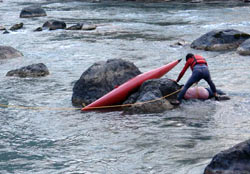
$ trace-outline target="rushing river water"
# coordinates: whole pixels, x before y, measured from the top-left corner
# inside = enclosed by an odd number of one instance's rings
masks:
[[[250,26],[249,15],[250,7],[245,4],[183,4],[159,3],[155,4],[133,3],[87,3],[77,1],[64,3],[57,1],[45,1],[5,0],[0,5],[0,24],[8,28],[17,23],[24,22],[24,28],[9,34],[0,34],[0,45],[12,46],[23,53],[24,57],[0,61],[0,103],[15,106],[6,108],[0,106],[0,173],[16,173],[20,174],[35,173],[42,173],[124,174],[202,174],[205,167],[214,155],[219,152],[249,138],[250,134],[250,82],[249,78],[250,56],[239,56],[236,52],[210,52],[193,50],[188,46],[171,46],[180,40],[184,40],[189,43],[203,34],[214,29],[226,29],[231,28],[250,33]],[[132,115],[124,115],[120,112],[94,112],[82,113],[78,110],[72,110],[71,97],[74,83],[89,66],[98,61],[114,58],[120,58],[133,62],[140,70],[144,72],[185,56],[189,52],[200,54],[207,58],[212,77],[217,87],[225,92],[230,96],[232,100],[220,102],[212,100],[206,101],[193,101],[185,102],[177,109],[158,114]],[[63,30],[34,32],[32,31],[50,19],[64,20],[68,26],[78,23],[97,24],[97,29],[92,31],[69,31]],[[50,72],[50,76],[39,78],[16,78],[5,76],[7,71],[40,62],[46,64]],[[46,11],[48,16],[39,18],[27,19],[19,19],[20,9],[39,2]],[[167,74],[169,78],[176,79],[184,64],[184,60]],[[190,74],[189,69],[180,83],[185,83]],[[31,108],[20,108],[20,106],[41,107],[38,111]],[[201,86],[207,86],[205,82],[200,82]]]

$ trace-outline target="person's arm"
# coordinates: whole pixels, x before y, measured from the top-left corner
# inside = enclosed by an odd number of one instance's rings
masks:
[[[181,78],[182,78],[189,66],[190,66],[189,61],[187,61],[185,65],[179,75],[176,81],[179,82]]]

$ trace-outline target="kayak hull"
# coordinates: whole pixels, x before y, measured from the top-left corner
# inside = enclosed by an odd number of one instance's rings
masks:
[[[143,82],[144,82],[151,79],[156,79],[161,77],[175,67],[181,60],[181,59],[172,62],[159,68],[140,74],[124,83],[118,87],[114,89],[102,97],[98,99],[80,110],[84,111],[96,109],[100,109],[105,107],[103,106],[108,106],[116,104],[125,100],[130,93],[135,89],[141,86]]]

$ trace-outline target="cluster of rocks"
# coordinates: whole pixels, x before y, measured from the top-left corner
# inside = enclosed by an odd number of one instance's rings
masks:
[[[46,21],[42,26],[35,29],[34,31],[51,30],[61,29],[72,30],[95,30],[97,27],[97,25],[95,25],[91,24],[91,25],[80,23],[73,25],[67,28],[67,26],[65,22],[64,21],[54,20],[48,20],[50,21]],[[20,14],[20,18],[25,18],[42,17],[47,16],[47,15],[44,9],[40,7],[32,6],[31,7],[27,7],[22,9]],[[10,31],[4,26],[0,26],[0,30],[4,30],[3,34],[7,34],[11,31],[15,31],[23,28],[24,24],[22,23],[18,23],[9,28]]]
[[[47,67],[42,63],[37,63],[39,64],[34,64],[19,68],[19,69],[12,70],[8,72],[7,72],[6,76],[26,77],[40,77],[49,75],[49,71]],[[23,55],[21,52],[9,46],[0,46],[0,60],[3,60],[13,58],[22,57]]]
[[[96,100],[123,83],[141,73],[137,67],[133,63],[120,59],[112,59],[105,62],[97,62],[87,69],[76,82],[73,89],[72,102],[74,106],[80,106],[89,104]],[[169,101],[178,97],[173,93],[177,91],[182,87],[175,82],[166,78],[156,79],[146,81],[137,89],[131,93],[127,99],[119,104],[124,104],[127,106],[123,108],[124,113],[126,114],[163,112],[174,108]],[[216,155],[205,169],[203,174],[250,174],[250,139]],[[163,96],[169,96],[170,96],[166,98]],[[127,104],[133,104],[128,106]],[[152,101],[154,102],[147,102]]]
[[[98,62],[93,65],[84,72],[74,85],[72,99],[72,104],[76,106],[82,106],[82,104],[89,104],[128,80],[142,73],[140,71],[133,63],[120,59],[112,59],[105,62]],[[162,79],[156,79],[147,81],[142,84],[140,88],[136,89],[126,100],[119,104],[129,104],[140,103],[124,108],[124,112],[129,114],[138,113],[163,112],[174,107],[168,102],[172,99],[176,99],[177,94],[171,95],[167,98],[163,97],[171,94],[181,88],[178,84],[166,78]],[[208,51],[228,51],[237,50],[238,53],[242,55],[250,55],[250,35],[246,33],[231,29],[225,30],[215,30],[205,34],[191,43],[191,47],[195,49],[200,49]],[[248,140],[220,153],[216,155],[205,169],[203,174],[250,174],[250,140]],[[29,77],[40,77],[49,75],[49,69],[42,63],[37,63],[7,72],[6,76]],[[0,46],[0,60],[24,56],[21,52],[11,47],[5,46]],[[20,16],[22,18],[46,16],[46,12],[40,8],[29,8],[22,9]],[[61,21],[51,20],[46,22],[43,26],[37,29],[36,31],[42,31],[45,27],[50,30],[61,29],[67,29],[65,23]],[[78,24],[68,28],[68,30],[91,30],[96,28],[96,26],[85,26],[82,24]],[[23,23],[14,25],[10,28],[11,32],[23,28]],[[192,2],[202,2],[202,0],[192,0]],[[8,31],[4,27],[0,27],[0,30]]]
[[[97,63],[92,66],[86,71],[84,72],[80,78],[75,84],[73,91],[72,101],[73,105],[89,104],[107,93],[113,89],[114,87],[123,83],[127,80],[139,74],[139,69],[131,65],[126,65],[131,63],[127,62],[125,63],[120,60],[110,60],[105,63]],[[224,30],[214,30],[203,35],[191,43],[191,48],[204,50],[209,51],[228,51],[237,50],[238,53],[242,55],[249,55],[250,51],[250,35],[247,33],[232,29],[228,29]],[[145,82],[140,88],[137,92],[130,95],[127,101],[124,101],[124,104],[131,103],[140,103],[145,101],[152,100],[159,98],[178,89],[180,87],[176,84],[169,80],[163,79],[158,79]],[[155,102],[155,106],[153,103],[148,104],[138,105],[129,108],[131,112],[131,110],[142,113],[149,112],[161,112],[167,109],[171,109],[173,107],[164,100]],[[130,74],[126,71],[124,71],[125,69],[129,70]],[[163,88],[163,86],[167,86],[167,88]],[[128,73],[131,76],[127,76]],[[120,80],[117,80],[118,76]]]
[[[93,65],[89,68],[82,74],[80,78],[75,84],[73,90],[72,101],[73,105],[78,106],[87,105],[91,103],[125,82],[141,73],[137,67],[131,62],[120,59],[111,59],[107,61],[98,62]],[[167,79],[153,79],[155,80],[150,80],[143,83],[140,88],[135,90],[126,100],[119,104],[125,104],[142,103],[139,105],[133,105],[130,107],[124,107],[126,113],[143,113],[162,112],[168,109],[172,109],[174,107],[168,101],[172,99],[176,99],[176,94],[169,98],[158,100],[156,100],[160,98],[176,91],[181,88],[179,85],[171,80]],[[154,102],[147,103],[146,101],[151,101],[154,100]]]

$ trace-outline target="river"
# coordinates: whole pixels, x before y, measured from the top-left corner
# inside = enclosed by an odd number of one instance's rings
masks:
[[[58,174],[64,173],[71,174],[167,174],[202,174],[205,167],[215,154],[249,138],[250,134],[250,88],[249,73],[250,61],[249,56],[240,56],[235,51],[223,52],[209,52],[192,49],[188,46],[173,46],[177,41],[184,40],[189,43],[203,34],[214,29],[226,29],[231,28],[250,33],[250,24],[249,17],[250,5],[241,3],[220,3],[198,4],[160,3],[155,4],[130,2],[123,3],[111,2],[90,3],[78,1],[68,2],[37,0],[32,2],[23,0],[4,0],[0,5],[0,24],[8,28],[17,23],[24,22],[24,28],[9,34],[0,34],[0,45],[12,46],[23,53],[23,57],[6,60],[0,60],[0,103],[11,107],[0,107],[0,173],[37,174],[49,173]],[[132,62],[143,72],[153,69],[174,60],[184,57],[189,52],[202,55],[207,58],[213,80],[217,87],[229,95],[232,100],[220,102],[212,100],[204,101],[191,101],[185,102],[177,109],[156,114],[144,114],[124,115],[120,111],[110,112],[91,112],[83,113],[73,108],[71,102],[72,90],[74,83],[89,66],[98,61],[116,58],[121,58]],[[70,26],[77,23],[94,24],[98,25],[97,29],[92,31],[74,31],[62,30],[35,32],[32,31],[50,19],[64,20]],[[14,69],[40,62],[44,63],[50,71],[50,75],[42,78],[27,78],[5,77],[7,72]],[[19,18],[21,9],[34,4],[40,4],[47,13],[46,17],[27,19]],[[167,74],[168,78],[176,79],[183,66],[185,61],[183,61]],[[185,83],[190,73],[189,69],[180,83]],[[201,80],[200,85],[206,87],[206,83]]]

